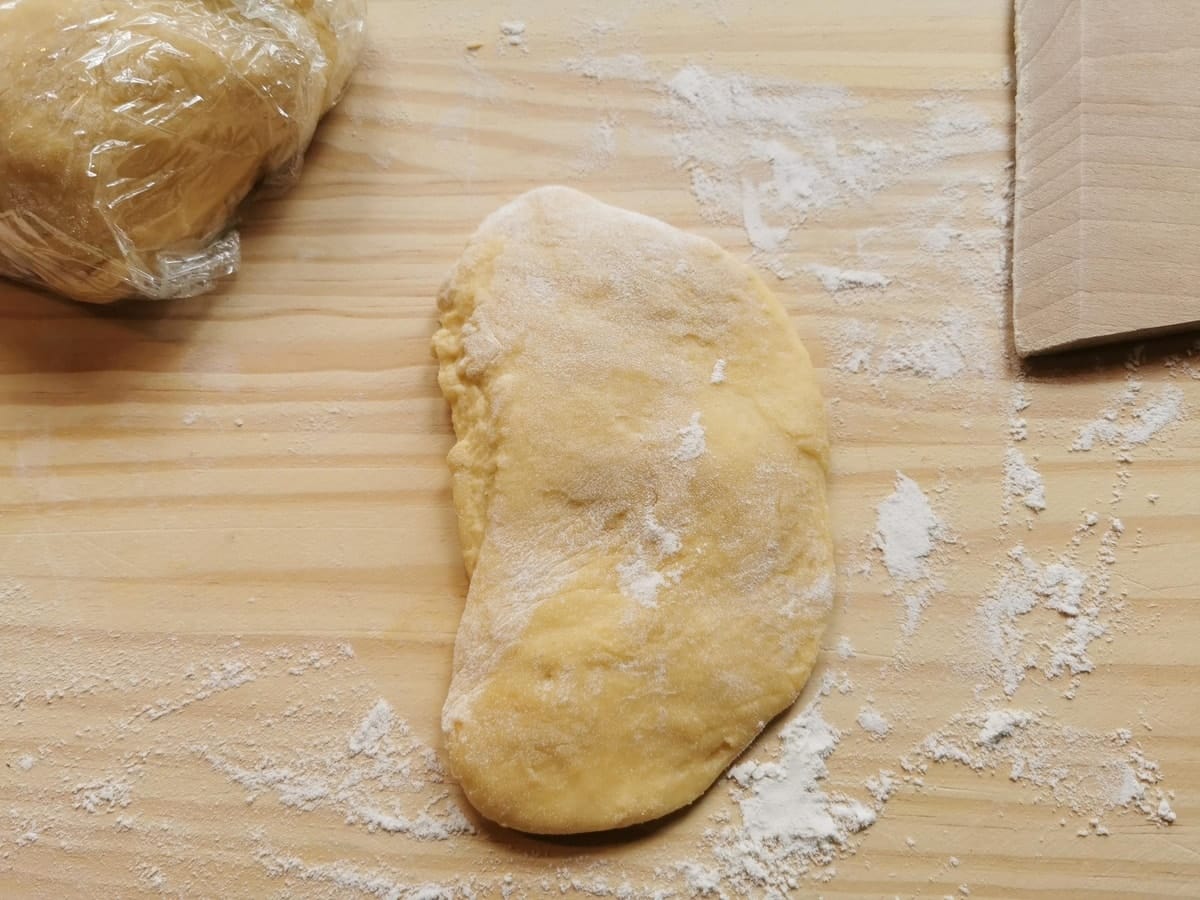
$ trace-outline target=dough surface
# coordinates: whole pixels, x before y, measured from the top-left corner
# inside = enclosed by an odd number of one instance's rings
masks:
[[[621,827],[658,818],[697,799],[772,718],[794,701],[811,671],[833,595],[833,559],[825,489],[828,448],[823,406],[809,358],[779,302],[754,273],[711,242],[562,187],[531,191],[489,217],[476,233],[438,296],[441,324],[433,342],[458,441],[448,456],[470,589],[457,638],[443,725],[451,769],[477,810],[500,824],[536,833],[572,833]]]
[[[0,274],[42,285],[81,301],[106,302],[128,296],[159,298],[196,294],[236,268],[239,260],[237,234],[228,230],[236,208],[260,179],[293,175],[319,119],[344,89],[362,43],[364,0],[263,0],[253,3],[230,0],[13,0],[0,4]]]

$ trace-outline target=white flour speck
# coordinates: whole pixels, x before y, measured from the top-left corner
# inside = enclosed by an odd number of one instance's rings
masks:
[[[525,49],[525,43],[527,27],[525,23],[520,21],[507,21],[501,23],[499,27],[502,38],[508,45]]]
[[[1164,797],[1160,799],[1155,811],[1157,818],[1167,824],[1174,824],[1177,819],[1176,815],[1167,799]]]
[[[885,737],[891,731],[891,726],[887,719],[876,710],[870,707],[863,707],[859,712],[856,719],[859,726],[872,737],[878,739]]]
[[[1132,408],[1140,392],[1141,384],[1135,381],[1117,398],[1117,402],[1102,413],[1100,417],[1085,425],[1078,432],[1071,450],[1089,452],[1098,444],[1129,448],[1147,443],[1162,431],[1183,418],[1184,398],[1182,390],[1174,385],[1165,386],[1155,398],[1136,408]]]
[[[923,578],[928,572],[925,560],[933,550],[942,530],[942,524],[933,511],[926,496],[914,480],[898,472],[893,493],[878,505],[875,538],[877,547],[882,551],[885,565],[891,576],[906,582]]]
[[[678,869],[685,879],[688,888],[692,896],[707,896],[719,894],[720,878],[719,874],[708,867],[693,861],[688,861],[678,865]]]
[[[1010,697],[1014,694],[1030,669],[1039,669],[1047,679],[1089,672],[1095,667],[1088,650],[1095,641],[1109,632],[1105,620],[1114,601],[1109,592],[1111,566],[1116,562],[1115,548],[1122,532],[1112,525],[1100,536],[1095,565],[1086,571],[1068,554],[1041,565],[1021,545],[1010,550],[998,580],[979,603],[974,626],[964,634],[964,646],[977,648],[973,658],[963,662],[970,669],[980,664]],[[1039,608],[1053,613],[1034,614]]]
[[[886,289],[891,283],[891,279],[877,272],[838,268],[819,264],[806,265],[805,270],[815,275],[827,292],[833,294],[854,289]]]
[[[666,583],[667,579],[662,573],[651,568],[644,559],[639,558],[618,565],[617,569],[620,588],[623,594],[645,607],[652,608],[657,607],[657,596],[659,591]]]
[[[987,745],[995,745],[1002,739],[1011,735],[1015,730],[1028,724],[1032,717],[1029,713],[1021,710],[1007,709],[997,709],[989,712],[978,734],[977,743]]]
[[[680,443],[674,454],[674,459],[685,462],[695,460],[706,451],[706,438],[705,431],[700,421],[702,415],[698,412],[693,412],[689,424],[677,432],[680,438]]]
[[[74,807],[93,814],[107,812],[127,807],[130,803],[132,786],[128,780],[114,777],[78,785],[74,789],[75,800]]]
[[[1144,444],[1164,429],[1182,418],[1183,410],[1183,392],[1179,387],[1169,386],[1162,390],[1157,397],[1132,413],[1134,420],[1124,431],[1124,440],[1130,444]]]
[[[389,703],[381,697],[372,708],[354,733],[349,737],[348,745],[351,756],[362,753],[369,757],[378,756],[381,742],[391,729],[393,721],[393,711]]]
[[[729,776],[738,786],[734,794],[741,813],[741,824],[722,829],[712,836],[712,851],[721,862],[722,876],[740,888],[787,890],[813,863],[828,863],[849,844],[853,835],[873,825],[877,812],[857,799],[823,791],[821,783],[828,776],[826,762],[837,746],[840,735],[822,716],[818,707],[807,708],[779,733],[779,761],[746,761],[730,769]]]
[[[837,654],[840,659],[845,660],[855,657],[856,653],[848,636],[843,636],[839,638],[836,649]]]
[[[248,803],[267,792],[275,793],[280,803],[295,810],[333,809],[341,812],[347,824],[363,826],[367,831],[406,835],[417,840],[445,840],[453,836],[473,833],[473,828],[442,786],[445,777],[435,752],[415,739],[407,723],[396,717],[388,702],[379,698],[347,737],[319,734],[290,748],[286,756],[264,754],[252,744],[229,741],[195,746],[195,754],[248,792]]]
[[[1004,466],[1004,486],[1006,495],[1006,506],[1012,503],[1010,498],[1019,498],[1024,505],[1033,511],[1043,511],[1046,507],[1046,493],[1042,477],[1026,460],[1025,456],[1016,448],[1010,448],[1006,452]]]
[[[668,557],[677,554],[682,548],[682,540],[677,533],[667,528],[657,521],[652,512],[647,512],[643,522],[647,534],[651,542],[656,546],[659,553],[662,557]]]

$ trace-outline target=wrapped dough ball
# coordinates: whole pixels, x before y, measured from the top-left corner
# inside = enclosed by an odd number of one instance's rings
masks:
[[[0,4],[0,274],[48,288],[83,302],[104,303],[131,296],[159,299],[196,295],[237,269],[240,243],[232,226],[237,207],[259,182],[293,178],[319,120],[342,94],[362,46],[365,0],[10,0]]]

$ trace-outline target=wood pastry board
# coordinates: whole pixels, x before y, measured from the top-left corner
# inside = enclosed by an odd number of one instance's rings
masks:
[[[1019,366],[1008,337],[1008,204],[1012,151],[1012,10],[1007,0],[527,3],[497,12],[492,4],[378,1],[371,4],[371,47],[349,95],[319,132],[300,187],[247,213],[242,273],[216,294],[188,301],[88,309],[7,284],[0,292],[0,896],[408,897],[433,884],[482,897],[609,894],[700,891],[699,866],[719,869],[703,833],[740,817],[726,780],[689,811],[632,834],[544,841],[472,822],[474,835],[419,841],[380,813],[458,807],[454,785],[428,783],[421,747],[436,748],[455,629],[466,592],[444,458],[453,440],[429,349],[437,287],[480,218],[528,187],[559,181],[707,235],[762,268],[788,307],[820,370],[835,448],[830,490],[839,556],[838,604],[820,667],[804,696],[841,735],[822,789],[869,800],[863,782],[886,769],[901,783],[873,826],[798,882],[797,897],[996,897],[1192,897],[1200,880],[1200,704],[1196,703],[1200,537],[1200,357],[1185,339]],[[1011,777],[1008,763],[982,769],[931,761],[920,748],[988,702],[1028,710],[1042,723],[1086,737],[1101,763],[1139,753],[1156,764],[1175,824],[1130,808],[1090,812],[1073,780],[1054,791]],[[1049,678],[1044,660],[1005,700],[979,643],[981,609],[1003,592],[1019,548],[1042,565],[1075,558],[1093,586],[1110,579],[1090,673]],[[901,472],[917,484],[943,524],[919,584],[891,578],[876,547],[879,509]],[[1013,450],[1044,480],[1046,508],[1036,513],[1005,485]],[[381,699],[393,710],[388,752],[381,757],[366,725]],[[856,723],[864,707],[886,716],[891,731],[876,739]],[[702,73],[714,79],[716,101],[688,102]],[[749,753],[764,760],[776,749],[777,722]],[[1104,773],[1067,753],[1068,779]],[[525,22],[522,45],[501,38],[504,20]],[[1042,608],[1017,622],[1070,627]]]
[[[1153,0],[1133,4],[1110,0],[1016,0],[1017,95],[1017,169],[1014,250],[1014,327],[1017,350],[1024,355],[1192,328],[1200,324],[1200,209],[1196,195],[1200,173],[1200,58],[1200,6],[1187,0]]]

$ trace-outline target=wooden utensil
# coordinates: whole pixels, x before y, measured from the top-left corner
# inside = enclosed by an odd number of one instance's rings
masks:
[[[1015,344],[1022,356],[1200,325],[1200,4],[1190,0],[1016,0],[1017,94],[1016,186],[1013,282]]]

